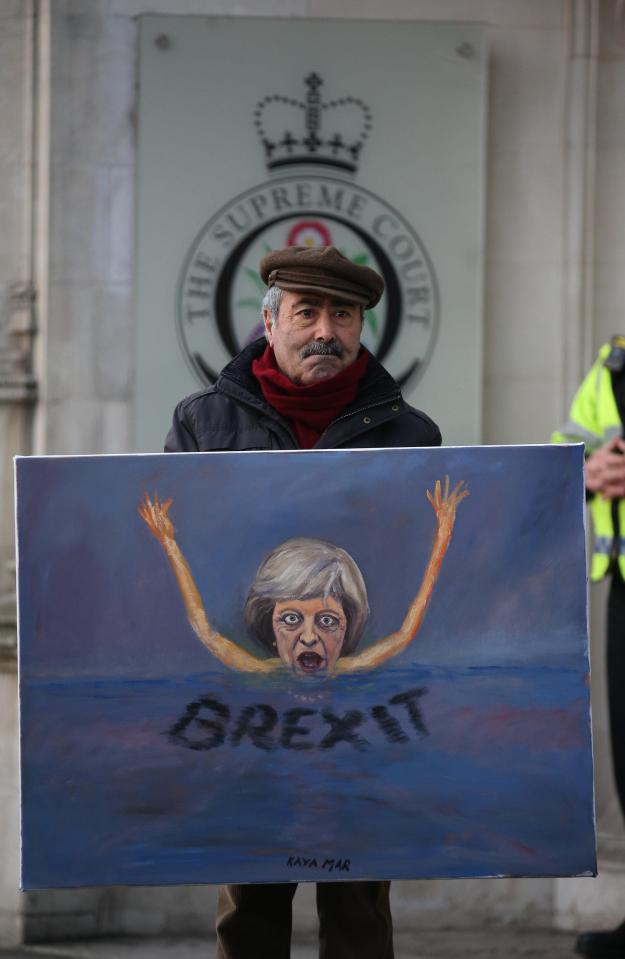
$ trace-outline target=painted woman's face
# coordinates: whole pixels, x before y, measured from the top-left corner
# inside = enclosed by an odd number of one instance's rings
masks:
[[[278,601],[275,606],[272,619],[274,635],[279,658],[299,676],[323,675],[334,670],[342,648],[347,622],[342,606],[332,597],[320,597],[307,600],[290,600]]]

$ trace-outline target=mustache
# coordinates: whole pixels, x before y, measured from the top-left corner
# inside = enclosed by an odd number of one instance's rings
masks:
[[[312,341],[302,348],[300,355],[302,359],[316,355],[330,355],[342,358],[344,354],[342,346],[335,339],[328,342],[320,341]]]

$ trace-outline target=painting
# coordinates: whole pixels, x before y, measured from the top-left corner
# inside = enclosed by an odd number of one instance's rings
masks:
[[[97,885],[587,875],[596,872],[588,660],[582,447],[527,447],[355,450],[17,458],[17,499],[22,789],[22,884],[25,889]]]

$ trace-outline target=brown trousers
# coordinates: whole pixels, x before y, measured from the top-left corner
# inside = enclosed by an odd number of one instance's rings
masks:
[[[362,882],[317,883],[317,907],[319,918],[319,959],[393,959],[392,924],[389,899],[390,882],[360,881]],[[292,927],[292,902],[297,883],[230,885],[220,887],[217,918],[217,959],[289,959]]]

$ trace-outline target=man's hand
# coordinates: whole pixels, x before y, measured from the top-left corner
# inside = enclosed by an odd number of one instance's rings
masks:
[[[154,494],[154,500],[152,501],[146,492],[144,499],[140,504],[138,508],[138,512],[150,530],[162,545],[174,539],[174,527],[172,522],[168,515],[169,509],[174,501],[170,498],[161,504],[157,493]]]
[[[426,495],[435,512],[439,529],[447,525],[451,527],[454,523],[457,506],[465,497],[469,496],[468,488],[463,489],[464,485],[463,479],[456,485],[450,493],[449,488],[449,477],[446,475],[442,492],[440,480],[436,480],[434,494],[427,490]]]
[[[585,462],[585,485],[590,492],[599,494],[608,499],[625,497],[625,440],[616,437],[592,453]]]

